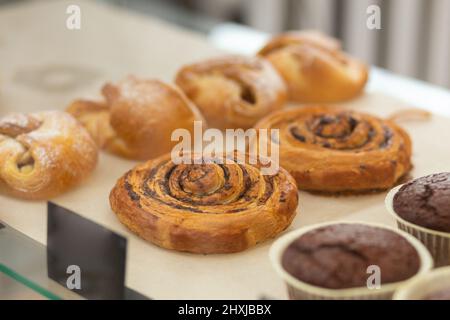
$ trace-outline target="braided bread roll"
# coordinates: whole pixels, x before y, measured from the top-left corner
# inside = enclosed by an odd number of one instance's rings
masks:
[[[391,121],[382,119],[366,114],[334,107],[320,106],[311,106],[286,110],[274,113],[263,119],[255,126],[259,128],[280,129],[279,140],[270,142],[280,144],[280,164],[291,173],[297,182],[299,189],[334,193],[348,191],[357,193],[390,188],[411,169],[411,142],[407,133]],[[266,137],[262,136],[260,143],[268,143]]]
[[[183,67],[178,73],[175,82],[198,107],[211,127],[220,129],[235,128],[241,128],[246,129],[252,127],[258,120],[272,111],[281,109],[285,102],[287,97],[286,87],[282,80],[273,67],[266,61],[258,57],[228,56],[197,63]]]
[[[298,201],[297,188],[292,177],[281,167],[276,175],[262,175],[258,165],[240,164],[235,158],[228,156],[229,163],[222,161],[223,164],[217,163],[219,158],[205,159],[201,164],[176,164],[166,155],[137,166],[120,178],[110,194],[110,203],[119,220],[132,231],[144,239],[164,248],[195,253],[226,253],[242,251],[258,243],[275,236],[289,226],[294,217]]]
[[[107,84],[101,89],[106,101],[97,101],[79,100],[75,101],[68,107],[67,111],[77,118],[89,131],[99,147],[122,157],[139,160],[144,160],[154,158],[170,151],[178,142],[171,142],[171,134],[175,129],[184,128],[192,133],[195,120],[203,121],[202,117],[196,108],[176,86],[166,84],[158,80],[145,80],[130,76],[116,84]]]
[[[367,81],[368,75],[368,69],[366,65],[340,51],[340,46],[338,41],[320,34],[311,32],[291,32],[276,36],[272,39],[259,51],[259,55],[269,60],[278,71],[287,84],[290,100],[305,103],[323,103],[336,102],[352,98],[361,93]]]
[[[11,114],[0,119],[0,187],[8,193],[26,199],[47,199],[57,195],[80,182],[84,178],[95,168],[97,161],[97,146],[88,133],[73,117],[66,113],[57,111],[49,111],[29,114]]]

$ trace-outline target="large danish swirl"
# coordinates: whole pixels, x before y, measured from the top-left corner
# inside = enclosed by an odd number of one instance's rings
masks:
[[[0,119],[0,188],[13,195],[28,199],[47,199],[59,194],[78,183],[94,169],[97,162],[97,147],[87,131],[73,117],[66,113],[57,111],[47,111],[29,114],[10,114]]]
[[[282,108],[287,96],[285,84],[274,68],[265,60],[257,57],[227,56],[208,60],[185,66],[178,73],[176,77],[176,83],[197,106],[205,117],[209,126],[221,129],[234,128],[249,128],[256,123],[259,119],[273,111]]]
[[[346,191],[361,192],[386,189],[392,186],[411,169],[411,142],[407,133],[391,121],[385,120],[366,114],[333,107],[321,106],[312,106],[286,110],[274,113],[263,119],[255,126],[259,128],[276,128],[280,129],[279,141],[271,141],[280,144],[280,164],[293,175],[300,189],[329,192],[342,192]]]
[[[295,181],[284,169],[280,169],[276,175],[262,175],[259,166],[241,163],[228,154],[226,162],[217,158],[203,158],[203,162],[196,164],[175,164],[167,155],[137,166],[120,178],[110,194],[111,207],[123,224],[144,239],[164,248],[197,253],[224,253],[241,251],[262,241],[275,236],[289,226],[295,215],[298,200]]]
[[[259,55],[269,60],[283,78],[288,88],[289,98],[294,101],[308,103],[324,103],[335,102],[350,99],[360,94],[366,83],[368,76],[367,66],[341,51],[339,41],[314,32],[288,32],[274,37],[259,51]]]

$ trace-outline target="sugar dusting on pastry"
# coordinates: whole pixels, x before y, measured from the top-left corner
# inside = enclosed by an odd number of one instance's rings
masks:
[[[78,183],[93,170],[97,162],[97,147],[87,131],[69,114],[57,111],[49,111],[30,114],[18,114],[4,118],[0,120],[0,130],[7,138],[0,141],[0,182],[6,186],[6,191],[16,196],[28,199],[47,199],[61,193],[72,186]]]

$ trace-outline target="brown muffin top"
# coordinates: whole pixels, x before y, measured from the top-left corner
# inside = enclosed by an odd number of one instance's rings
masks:
[[[415,248],[403,237],[392,231],[381,228],[358,224],[347,224],[343,223],[318,228],[303,234],[289,245],[282,256],[282,265],[287,272],[298,279],[309,284],[325,288],[338,289],[357,287],[366,287],[368,278],[373,273],[368,273],[367,268],[372,265],[380,266],[381,276],[381,285],[404,280],[410,278],[418,272],[420,265],[420,258]]]
[[[395,194],[393,203],[395,212],[404,219],[414,224],[427,228],[439,231],[450,232],[450,172],[434,174],[417,179],[410,182],[401,187],[399,191]]]

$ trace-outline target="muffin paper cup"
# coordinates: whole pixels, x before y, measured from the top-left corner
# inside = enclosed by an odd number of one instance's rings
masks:
[[[443,267],[434,270],[430,272],[419,276],[409,282],[403,286],[399,287],[394,294],[393,299],[398,300],[418,300],[426,298],[430,294],[438,292],[438,291],[450,288],[450,267]]]
[[[394,292],[398,287],[427,272],[433,268],[433,261],[431,255],[422,243],[415,238],[404,232],[380,224],[361,222],[335,221],[337,222],[318,224],[302,228],[289,232],[275,241],[270,250],[270,258],[273,266],[277,274],[283,279],[287,286],[289,298],[295,300],[315,300],[319,299],[336,300],[366,300],[371,299],[376,300],[387,299],[391,299]],[[412,277],[406,280],[382,285],[380,289],[370,289],[366,287],[361,287],[341,289],[330,289],[320,287],[306,283],[296,278],[287,272],[282,266],[281,259],[284,252],[288,245],[300,236],[312,230],[326,226],[336,224],[359,224],[386,229],[395,232],[403,237],[417,250],[421,263],[418,272]]]
[[[450,265],[450,233],[429,229],[412,223],[405,220],[394,211],[393,202],[394,196],[401,187],[400,185],[390,191],[386,197],[385,203],[388,211],[395,218],[398,228],[410,234],[421,241],[428,249],[433,257],[434,262],[437,267],[446,265]]]

